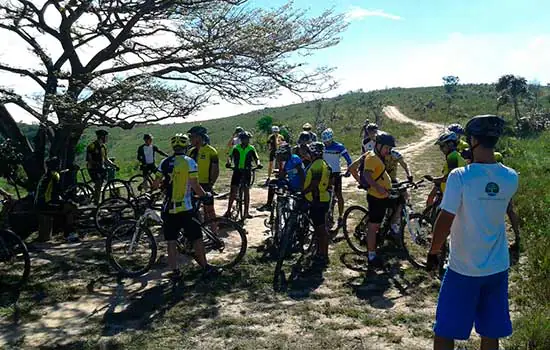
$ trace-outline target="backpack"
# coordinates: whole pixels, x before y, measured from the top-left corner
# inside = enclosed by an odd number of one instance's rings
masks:
[[[365,158],[365,154],[363,154],[360,158],[359,174],[360,180],[359,186],[367,191],[370,187],[365,177],[365,169],[364,164]],[[375,182],[379,180],[383,176],[386,171],[386,167],[384,165],[384,168],[380,175],[374,179]]]

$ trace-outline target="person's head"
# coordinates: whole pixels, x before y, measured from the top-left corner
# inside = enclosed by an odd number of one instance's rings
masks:
[[[299,145],[306,145],[310,144],[312,140],[311,135],[308,131],[305,131],[301,132],[298,138],[297,143]]]
[[[312,142],[309,146],[309,153],[312,160],[323,158],[323,154],[325,149],[325,145],[321,142],[316,141],[318,142]]]
[[[439,146],[441,151],[446,155],[456,150],[457,145],[458,141],[458,135],[453,132],[447,131],[440,135],[435,144]]]
[[[187,147],[189,142],[189,138],[186,134],[180,133],[174,135],[171,139],[170,143],[173,150],[175,154],[181,154],[185,152],[186,147]]]
[[[191,144],[195,147],[199,147],[205,144],[208,138],[207,135],[207,130],[205,127],[201,126],[194,126],[190,129],[189,129],[187,133],[189,134]]]
[[[238,126],[235,128],[234,135],[237,136],[242,132],[245,130],[242,127]]]
[[[289,160],[291,156],[292,152],[291,146],[289,144],[285,143],[286,144],[281,145],[277,151],[276,153],[277,157],[280,161],[285,161],[285,162]]]
[[[304,131],[306,131],[310,132],[312,129],[312,125],[310,123],[306,123],[302,125],[304,126],[302,127]]]
[[[456,123],[452,123],[454,124],[450,124],[447,128],[448,131],[453,132],[459,136],[459,137],[465,135],[465,131],[463,127],[460,124]]]
[[[280,130],[279,126],[274,126],[276,125],[272,126],[271,131],[272,129],[272,133],[277,134],[281,131]]]
[[[60,167],[60,162],[58,158],[54,156],[49,158],[45,161],[46,169],[46,170],[50,172],[54,171],[58,171]]]
[[[503,118],[495,115],[478,115],[469,120],[466,126],[465,131],[467,137],[467,141],[472,151],[475,159],[476,150],[485,149],[494,150],[499,138],[504,133],[504,126],[505,122]]]
[[[334,138],[333,131],[331,128],[327,128],[321,133],[321,137],[322,141],[325,145],[330,145],[333,141],[333,136]]]
[[[375,139],[376,136],[378,131],[378,125],[374,123],[369,123],[366,127],[366,128],[368,135],[371,139]]]
[[[396,146],[395,142],[395,138],[391,135],[385,132],[382,132],[382,131],[377,133],[375,140],[376,144],[375,145],[375,149],[378,154],[383,157],[385,157],[390,154],[392,148]]]
[[[150,145],[153,143],[153,136],[150,134],[144,134],[143,139],[145,143],[145,144]]]
[[[251,137],[252,137],[251,133],[247,132],[248,131],[244,131],[239,134],[239,138],[241,142],[241,145],[245,146],[249,145]]]
[[[97,131],[95,132],[98,140],[102,143],[104,144],[107,143],[107,139],[108,133],[106,130],[100,129],[99,130],[95,130]]]

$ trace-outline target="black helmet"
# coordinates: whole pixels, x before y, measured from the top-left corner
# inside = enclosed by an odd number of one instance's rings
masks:
[[[369,123],[366,128],[369,131],[373,131],[378,130],[378,125],[374,123]]]
[[[100,130],[96,130],[96,136],[101,137],[107,136],[108,134],[108,132],[107,131],[103,129],[98,129]]]
[[[504,126],[505,122],[503,118],[495,115],[478,115],[469,120],[466,126],[465,131],[467,136],[477,136],[500,137],[504,130]]]
[[[283,143],[276,152],[277,155],[280,156],[290,155],[292,153],[291,146],[287,143]]]
[[[238,125],[235,129],[234,133],[239,133],[239,134],[245,130],[241,127],[239,126]]]
[[[252,137],[251,133],[246,131],[244,131],[238,134],[240,135],[238,136],[240,140],[249,139]]]
[[[207,130],[205,127],[198,125],[200,126],[194,126],[190,129],[189,129],[187,133],[191,135],[196,135],[203,136],[207,134]]]
[[[464,135],[464,131],[463,127],[460,124],[456,123],[452,123],[454,124],[450,124],[447,128],[447,130],[453,132],[458,135]]]
[[[451,131],[445,131],[445,132],[441,134],[437,140],[436,139],[435,145],[443,145],[449,142],[454,142],[455,144],[457,143],[459,138],[457,134]]]
[[[376,143],[379,144],[388,146],[392,147],[396,147],[395,140],[395,138],[391,135],[385,132],[379,132],[376,137]]]
[[[54,156],[47,159],[45,163],[47,168],[50,170],[58,170],[60,166],[59,158]]]
[[[297,143],[301,145],[302,144],[306,144],[310,142],[311,142],[312,138],[311,133],[307,131],[304,131],[300,133]]]
[[[323,155],[325,148],[325,147],[324,143],[320,142],[314,142],[309,145],[309,150],[311,155],[314,156],[319,157]]]
[[[145,134],[143,135],[143,139],[144,141],[148,140],[153,139],[153,136],[150,134]]]

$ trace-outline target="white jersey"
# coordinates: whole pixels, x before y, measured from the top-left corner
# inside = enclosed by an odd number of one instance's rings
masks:
[[[368,137],[367,137],[363,139],[362,146],[362,152],[363,154],[367,152],[372,151],[374,150],[375,142],[375,140],[372,140]]]
[[[143,150],[144,157],[146,165],[147,164],[154,164],[154,151],[155,153],[154,146],[152,145],[144,145]]]
[[[448,178],[441,208],[446,211],[455,215],[450,234],[451,240],[449,262],[449,268],[457,273],[468,276],[487,276],[507,270],[509,266],[509,259],[508,244],[505,229],[505,217],[508,204],[518,188],[518,175],[514,170],[499,163],[491,164],[474,163],[463,167],[452,170]]]
[[[235,146],[241,144],[241,141],[239,137],[234,137],[232,140],[232,146]]]

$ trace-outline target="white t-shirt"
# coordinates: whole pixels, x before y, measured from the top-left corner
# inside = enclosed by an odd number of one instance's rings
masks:
[[[509,266],[509,259],[508,244],[505,229],[505,217],[508,204],[518,188],[518,175],[514,170],[499,163],[491,164],[474,163],[470,165],[452,170],[448,178],[443,200],[441,205],[442,209],[455,215],[451,230],[451,238],[449,262],[449,268],[457,273],[468,276],[487,276],[507,270]]]
[[[146,164],[154,164],[154,146],[152,145],[144,145],[143,149],[145,161]]]
[[[232,140],[232,145],[235,146],[241,144],[241,141],[239,137],[234,137]]]

